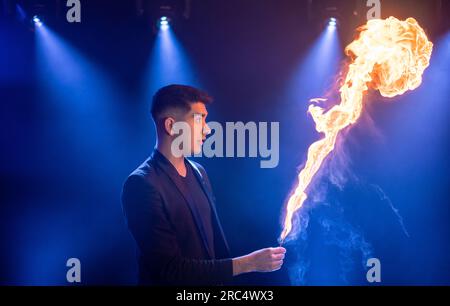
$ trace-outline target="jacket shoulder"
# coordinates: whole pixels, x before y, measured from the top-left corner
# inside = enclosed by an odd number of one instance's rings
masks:
[[[142,186],[146,186],[156,190],[157,187],[156,170],[152,163],[147,160],[129,174],[124,183],[124,189],[128,187],[139,185]]]

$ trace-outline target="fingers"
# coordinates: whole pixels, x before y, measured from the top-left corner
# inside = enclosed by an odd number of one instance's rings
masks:
[[[272,253],[277,254],[284,254],[286,253],[286,249],[282,247],[276,247],[274,248],[270,248],[272,252]]]
[[[270,271],[276,271],[280,269],[283,263],[283,260],[278,260],[280,261],[276,261],[272,262],[272,270]]]
[[[254,271],[263,272],[270,272],[279,270],[283,264],[284,259],[285,257],[286,249],[282,247],[275,247],[273,248],[267,248],[258,250],[254,252],[249,255],[253,262]]]
[[[285,257],[285,255],[283,254],[272,254],[272,260],[279,261],[279,260],[283,260]]]
[[[272,262],[271,263],[272,271],[276,271],[280,269],[283,264],[283,261],[285,257],[286,249],[282,247],[274,247],[276,248],[271,248],[271,258]]]
[[[282,260],[285,258],[286,249],[285,249],[281,247],[276,247],[278,248],[269,248],[270,255],[269,255],[271,260],[273,261],[277,261]]]

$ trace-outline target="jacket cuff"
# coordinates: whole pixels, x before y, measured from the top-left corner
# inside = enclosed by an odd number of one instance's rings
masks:
[[[233,266],[231,257],[226,259],[219,259],[217,263],[218,271],[218,275],[221,282],[230,282],[233,278]]]

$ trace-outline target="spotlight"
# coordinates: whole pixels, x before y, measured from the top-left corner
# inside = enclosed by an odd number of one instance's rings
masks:
[[[32,19],[35,25],[39,27],[42,26],[42,22],[39,17],[35,15]]]
[[[336,27],[337,25],[337,19],[335,17],[331,17],[328,21],[328,26],[331,27]]]
[[[164,0],[153,0],[152,3],[150,15],[152,19],[153,30],[155,34],[161,31],[166,31],[176,26],[182,16],[181,6],[176,3],[185,1],[178,1],[170,0],[172,1]]]
[[[160,29],[165,30],[166,30],[170,27],[169,22],[170,21],[168,17],[167,16],[164,16],[160,17],[159,21],[159,25]]]

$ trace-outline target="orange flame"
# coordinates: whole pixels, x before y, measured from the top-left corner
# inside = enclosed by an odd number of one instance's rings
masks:
[[[338,134],[343,129],[355,123],[361,115],[363,104],[363,95],[369,88],[378,89],[383,97],[393,97],[417,88],[421,84],[423,71],[428,67],[432,51],[433,44],[429,42],[425,33],[414,18],[409,18],[403,21],[390,17],[384,20],[377,19],[368,21],[366,25],[359,28],[359,37],[346,47],[345,52],[352,59],[344,84],[340,89],[341,103],[334,106],[325,113],[322,107],[315,105],[310,105],[308,111],[312,116],[318,132],[324,134],[323,138],[315,142],[309,147],[305,166],[298,175],[298,184],[287,203],[284,227],[280,237],[281,244],[292,230],[292,218],[295,212],[300,209],[307,198],[306,190],[325,159],[334,148]]]

